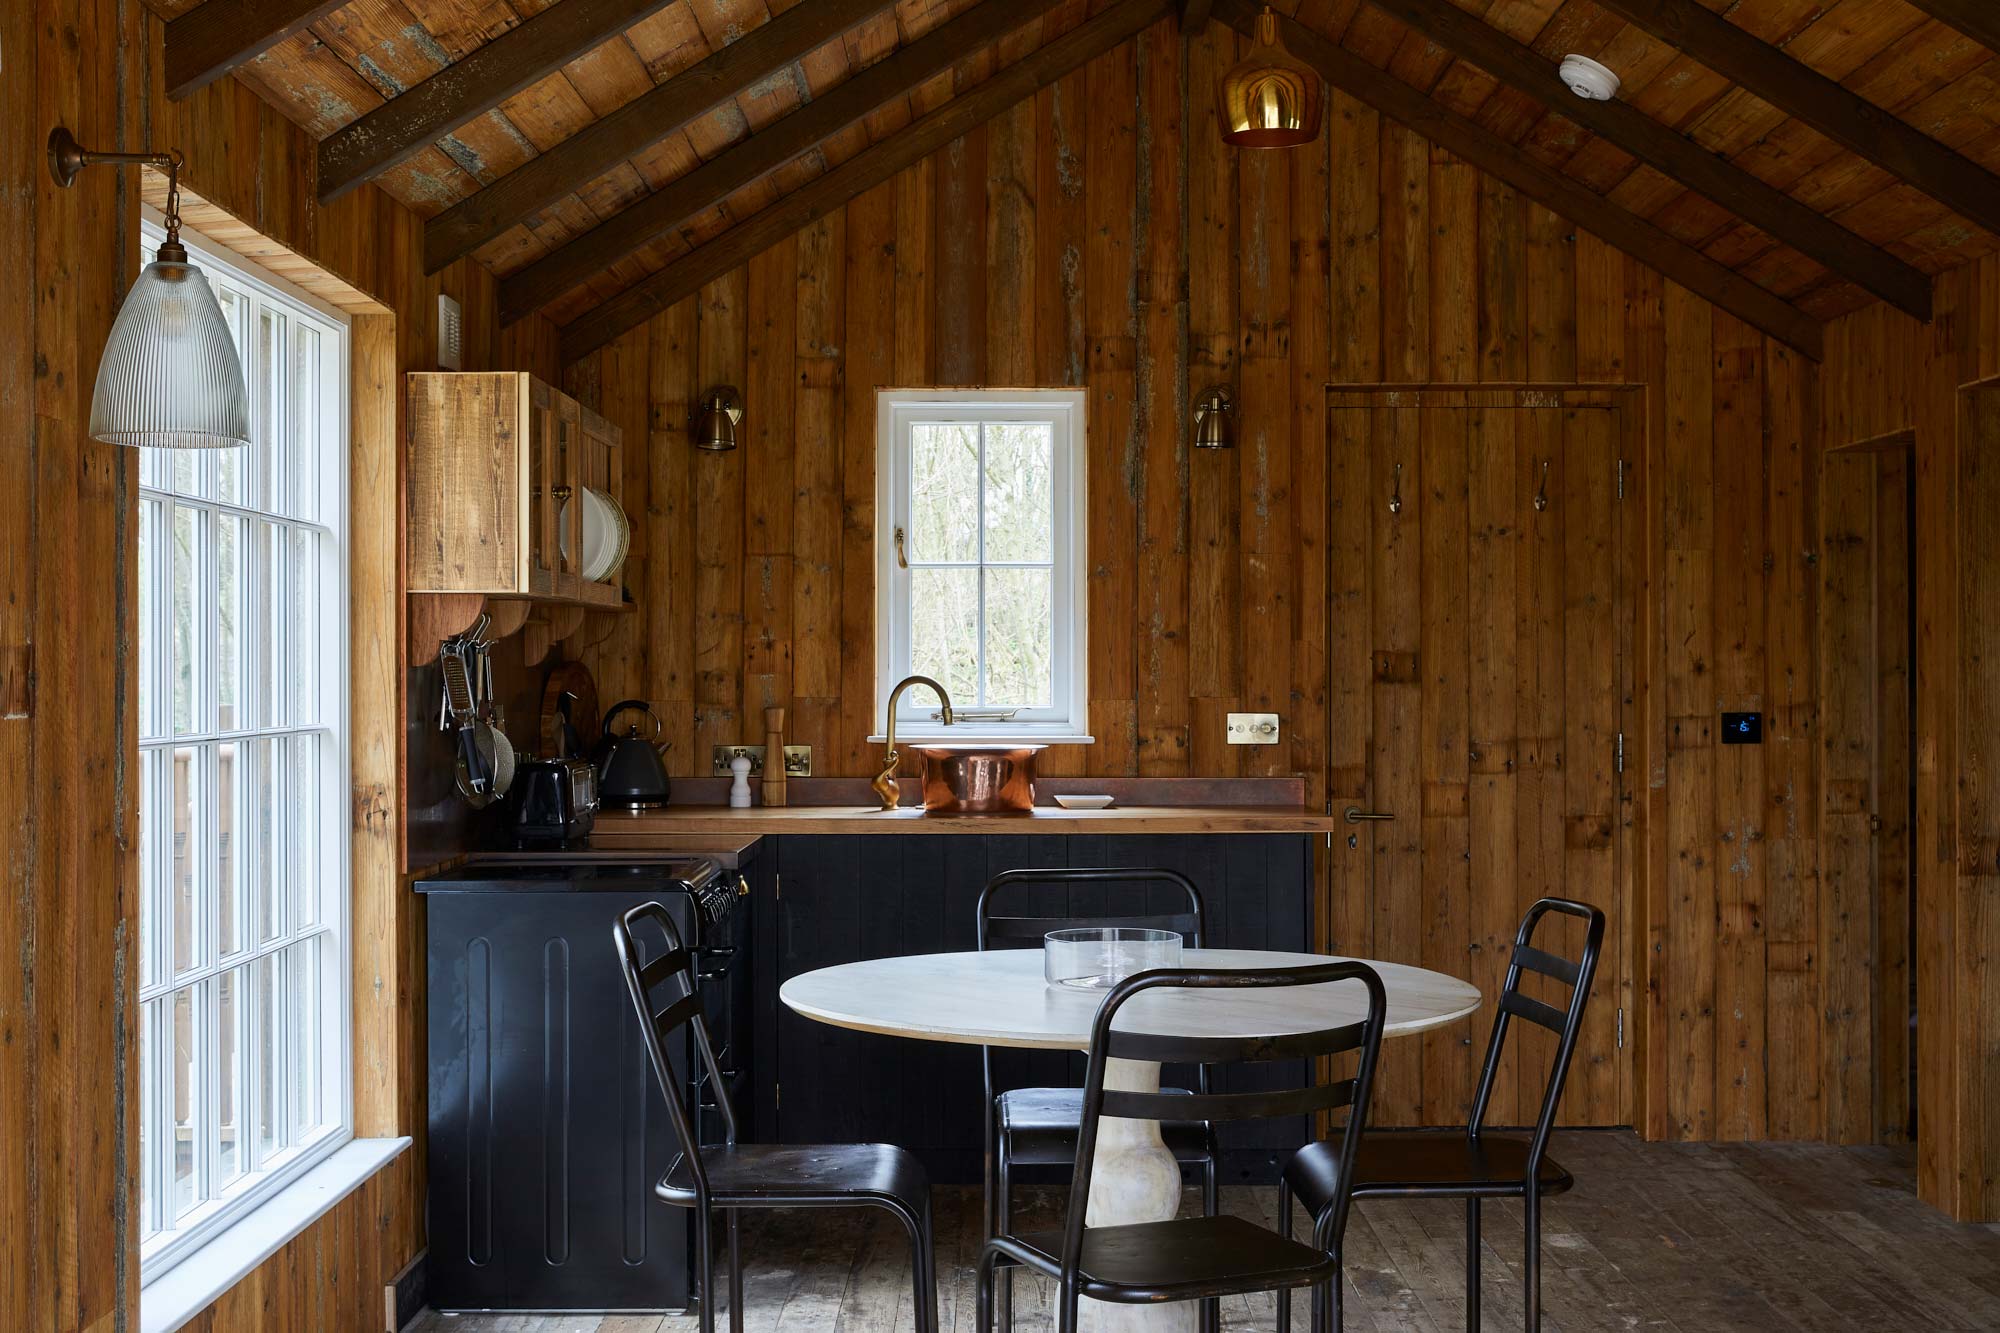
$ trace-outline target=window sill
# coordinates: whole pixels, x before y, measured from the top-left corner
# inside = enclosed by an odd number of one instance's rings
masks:
[[[966,725],[957,725],[948,730],[916,733],[898,729],[897,740],[899,745],[916,746],[936,745],[954,748],[979,747],[1039,747],[1094,744],[1094,736],[1081,733],[1020,731],[1006,732],[983,732]],[[887,744],[887,736],[878,732],[865,738],[868,744]]]
[[[409,1147],[413,1141],[406,1137],[352,1140],[246,1216],[145,1285],[140,1298],[141,1333],[172,1333],[196,1317],[218,1298]]]

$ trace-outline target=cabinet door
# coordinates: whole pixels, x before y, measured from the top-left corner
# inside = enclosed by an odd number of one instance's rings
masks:
[[[677,1154],[664,1100],[649,1071],[638,1021],[609,943],[605,922],[640,899],[612,894],[511,894],[500,912],[489,894],[432,893],[426,896],[428,957],[429,1273],[432,1301],[441,1308],[556,1309],[679,1309],[688,1303],[686,1213],[657,1199],[652,1188]],[[670,1050],[678,1074],[685,1074],[685,1052]]]
[[[530,381],[529,434],[526,450],[529,498],[527,558],[529,590],[533,595],[576,599],[580,587],[581,443],[578,426],[580,409],[575,401],[537,381]]]

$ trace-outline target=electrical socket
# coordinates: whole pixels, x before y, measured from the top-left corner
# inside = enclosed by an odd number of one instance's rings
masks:
[[[1228,713],[1226,720],[1226,738],[1230,745],[1265,745],[1277,743],[1281,736],[1280,717],[1275,713]]]
[[[755,777],[763,772],[766,748],[763,744],[751,745],[715,745],[712,749],[712,775],[726,777],[732,776],[731,762],[739,755],[747,755],[751,761],[750,776]]]
[[[738,754],[747,755],[751,760],[750,776],[759,776],[763,772],[767,747],[762,744],[749,745],[716,745],[712,747],[712,776],[732,777],[731,762]],[[812,772],[812,747],[808,745],[787,745],[783,747],[786,777],[810,777]]]

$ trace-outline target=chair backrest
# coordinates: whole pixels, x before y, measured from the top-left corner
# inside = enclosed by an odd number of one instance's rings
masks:
[[[1187,876],[1166,868],[1082,867],[1007,870],[989,880],[977,902],[977,937],[979,950],[1000,947],[1040,947],[1047,932],[1068,928],[1147,928],[1173,930],[1183,935],[1192,947],[1204,947],[1204,904],[1199,890]],[[1112,914],[1000,915],[995,908],[995,900],[1019,892],[1024,886],[1088,884],[1094,883],[1165,884],[1177,890],[1182,903],[1177,910],[1151,914]]]
[[[977,949],[1041,947],[1047,932],[1072,928],[1142,928],[1174,930],[1193,948],[1205,947],[1204,906],[1200,891],[1186,875],[1163,867],[1058,867],[1013,869],[990,878],[976,901]],[[1179,909],[1149,914],[1116,914],[1000,915],[995,902],[1016,896],[1032,885],[1108,884],[1165,885],[1178,891]],[[981,1046],[986,1101],[990,1107],[995,1093],[992,1048]],[[1206,1091],[1207,1071],[1197,1071],[1201,1088]]]
[[[1308,1116],[1347,1107],[1348,1118],[1342,1145],[1338,1186],[1326,1235],[1338,1246],[1346,1223],[1356,1156],[1364,1130],[1386,1013],[1385,989],[1377,971],[1363,962],[1345,961],[1259,971],[1155,970],[1135,975],[1111,989],[1094,1021],[1064,1243],[1064,1271],[1075,1273],[1083,1237],[1100,1120],[1105,1116],[1135,1119],[1220,1121]],[[1169,988],[1262,991],[1356,982],[1367,1000],[1361,1018],[1332,1027],[1275,1036],[1179,1036],[1118,1029],[1119,1012],[1137,997]],[[1107,1065],[1110,1060],[1220,1065],[1289,1060],[1302,1061],[1306,1081],[1291,1088],[1182,1095],[1105,1088]],[[1349,1052],[1358,1052],[1353,1074],[1334,1078],[1337,1058]]]
[[[1601,909],[1573,900],[1541,898],[1529,909],[1519,928],[1499,1000],[1468,1128],[1469,1137],[1477,1141],[1485,1117],[1510,1024],[1516,1018],[1543,1027],[1557,1036],[1557,1047],[1540,1104],[1526,1168],[1527,1179],[1535,1178],[1550,1134],[1571,1062],[1601,949],[1607,919]],[[1583,953],[1574,961],[1534,946],[1538,926],[1552,913],[1577,918],[1586,923]],[[1520,987],[1524,972],[1538,973],[1570,988],[1569,1004],[1563,1009],[1521,993]]]
[[[698,988],[693,959],[662,903],[646,902],[627,911],[613,921],[613,941],[652,1069],[668,1108],[669,1118],[694,1182],[699,1206],[706,1206],[708,1183],[702,1159],[697,1121],[700,1106],[690,1106],[681,1083],[675,1077],[668,1053],[669,1044],[682,1027],[692,1028],[694,1057],[701,1060],[726,1130],[726,1143],[735,1144],[737,1128],[725,1081],[716,1060]],[[663,946],[648,959],[643,959],[636,929],[643,924],[656,928]]]

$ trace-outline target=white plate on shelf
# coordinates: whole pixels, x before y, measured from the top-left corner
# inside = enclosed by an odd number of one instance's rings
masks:
[[[1062,808],[1081,810],[1095,810],[1108,808],[1114,804],[1114,796],[1099,794],[1055,794],[1052,799]]]

